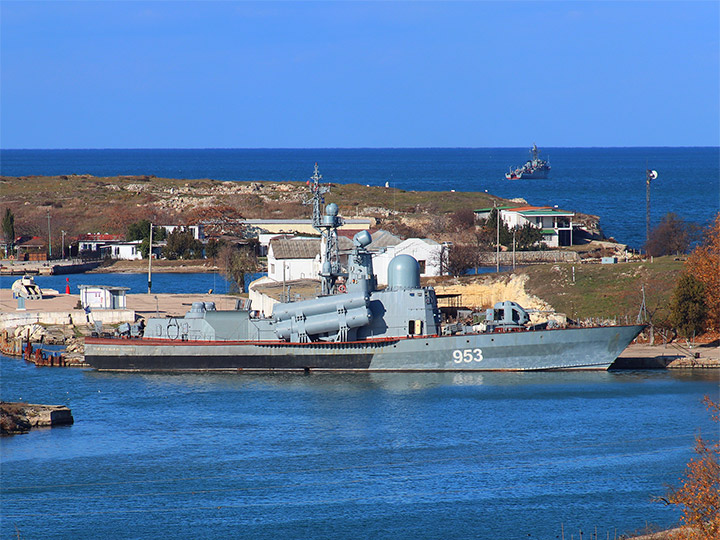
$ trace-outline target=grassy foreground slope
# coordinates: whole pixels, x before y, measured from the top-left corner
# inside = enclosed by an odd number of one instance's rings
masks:
[[[527,292],[539,297],[551,304],[557,311],[566,313],[570,317],[618,318],[623,320],[627,316],[631,322],[637,317],[642,301],[642,288],[644,284],[646,306],[649,314],[653,315],[654,323],[669,316],[668,308],[678,276],[683,267],[683,262],[670,257],[662,257],[650,262],[619,263],[612,265],[588,264],[548,264],[525,267],[519,271],[529,276],[526,286]]]
[[[462,294],[461,302],[465,307],[483,309],[500,300],[513,300],[530,309],[551,309],[575,319],[616,319],[620,322],[635,323],[642,303],[642,289],[644,285],[647,312],[656,324],[661,323],[669,317],[669,307],[677,277],[683,267],[683,263],[671,257],[662,257],[650,262],[617,263],[613,265],[548,263],[517,268],[516,272],[456,277],[427,278],[426,282],[435,286],[440,294]]]

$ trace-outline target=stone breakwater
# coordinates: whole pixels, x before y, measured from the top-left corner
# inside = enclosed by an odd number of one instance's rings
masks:
[[[84,338],[72,335],[71,328],[62,326],[46,327],[38,325],[19,326],[13,330],[0,330],[0,353],[7,356],[20,357],[39,366],[56,367],[87,367],[84,361]],[[62,351],[50,351],[39,345],[56,345],[64,347]]]
[[[43,427],[51,427],[65,425],[71,425],[75,422],[69,407],[58,405],[50,405],[30,404],[22,402],[0,402],[0,434],[5,435],[23,434],[34,428]]]

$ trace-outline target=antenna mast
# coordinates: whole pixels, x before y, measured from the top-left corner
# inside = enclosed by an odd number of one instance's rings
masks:
[[[335,203],[331,203],[326,206],[324,215],[321,211],[321,206],[324,202],[323,194],[330,191],[329,186],[321,186],[320,181],[322,177],[319,172],[318,164],[315,163],[314,173],[308,182],[311,190],[311,198],[304,203],[313,205],[313,227],[320,232],[322,237],[321,256],[321,270],[319,274],[322,286],[321,290],[323,295],[332,294],[337,278],[341,276],[341,272],[339,256],[339,247],[337,229],[344,222],[338,215],[338,207]]]

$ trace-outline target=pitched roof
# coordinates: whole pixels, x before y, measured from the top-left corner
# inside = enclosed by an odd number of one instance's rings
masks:
[[[397,236],[385,230],[379,230],[372,235],[372,242],[365,248],[369,251],[374,251],[400,244],[403,240]]]
[[[125,235],[119,234],[97,233],[85,233],[78,236],[78,241],[91,242],[102,242],[121,241],[125,241]]]
[[[271,239],[269,245],[273,252],[275,259],[313,259],[320,254],[321,238],[294,238],[279,237]]]
[[[315,237],[277,237],[270,240],[269,245],[272,250],[275,259],[313,259],[320,254],[322,242],[321,238]],[[350,252],[353,248],[353,244],[351,240],[345,237],[339,235],[338,240],[338,250],[341,252]]]
[[[43,237],[34,236],[31,238],[23,242],[18,242],[18,245],[24,248],[34,247],[43,248],[47,246],[47,242]]]
[[[502,210],[508,212],[515,212],[524,215],[556,215],[573,216],[574,212],[567,211],[552,207],[546,206],[539,207],[528,205],[522,206],[500,206],[496,207],[498,210]],[[491,212],[495,207],[486,208],[474,210],[475,213],[484,213]]]

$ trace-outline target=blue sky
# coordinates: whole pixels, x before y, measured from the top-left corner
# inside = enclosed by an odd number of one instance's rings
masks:
[[[552,146],[687,146],[720,144],[720,6],[718,2],[279,2],[0,2],[0,148],[500,147]]]

